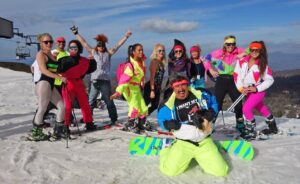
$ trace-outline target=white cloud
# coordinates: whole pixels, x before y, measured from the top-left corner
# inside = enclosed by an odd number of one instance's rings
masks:
[[[160,33],[173,33],[188,32],[193,30],[197,28],[199,24],[197,22],[191,21],[184,21],[178,22],[161,19],[147,19],[149,20],[145,20],[142,22],[140,24],[141,29],[144,30]]]

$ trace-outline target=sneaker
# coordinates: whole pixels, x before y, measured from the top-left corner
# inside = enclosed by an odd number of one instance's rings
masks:
[[[92,122],[90,123],[86,123],[86,127],[85,125],[87,131],[93,131],[97,129],[97,126]]]

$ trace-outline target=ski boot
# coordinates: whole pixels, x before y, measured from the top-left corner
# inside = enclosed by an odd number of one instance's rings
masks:
[[[132,132],[138,134],[140,134],[140,130],[137,123],[136,124],[136,119],[129,118],[128,120],[124,125],[124,126],[123,130],[126,131]]]
[[[242,135],[245,131],[245,127],[244,120],[243,118],[238,118],[236,121],[236,128]]]
[[[142,132],[147,131],[153,131],[152,127],[149,121],[146,121],[146,117],[142,118],[138,118],[138,125],[137,125],[138,127]]]
[[[53,129],[53,133],[52,137],[55,139],[57,139],[66,138],[70,136],[70,130],[68,125],[64,125],[63,122],[56,122],[56,123]]]
[[[273,115],[271,115],[267,118],[265,119],[267,120],[265,120],[268,126],[268,128],[263,130],[262,129],[262,134],[268,135],[272,134],[276,134],[278,133],[278,129],[276,125],[275,119],[274,119]]]
[[[254,119],[251,121],[246,120],[245,125],[245,129],[244,131],[240,136],[244,139],[248,141],[250,141],[256,139],[256,133],[255,129],[256,125],[255,119]]]
[[[40,126],[34,126],[32,130],[31,139],[34,141],[42,141],[49,140],[49,135],[48,135],[44,133],[43,132],[43,128]]]
[[[86,127],[85,125],[87,131],[94,131],[98,128],[97,127],[93,122],[89,123],[86,123]]]

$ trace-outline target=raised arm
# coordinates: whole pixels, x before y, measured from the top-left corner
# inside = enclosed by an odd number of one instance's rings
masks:
[[[123,45],[132,34],[132,33],[130,30],[126,32],[124,37],[120,39],[118,43],[112,48],[109,49],[108,52],[110,55],[111,56],[117,52],[119,48]]]
[[[73,33],[76,37],[77,40],[78,38],[78,40],[88,52],[90,54],[92,54],[92,51],[93,49],[86,41],[78,32],[78,27],[73,26],[73,27],[70,28]]]

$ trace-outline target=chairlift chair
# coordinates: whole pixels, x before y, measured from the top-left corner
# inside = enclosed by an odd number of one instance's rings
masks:
[[[30,57],[30,49],[28,47],[24,46],[18,46],[16,49],[16,58],[19,59],[26,59],[26,57]]]

